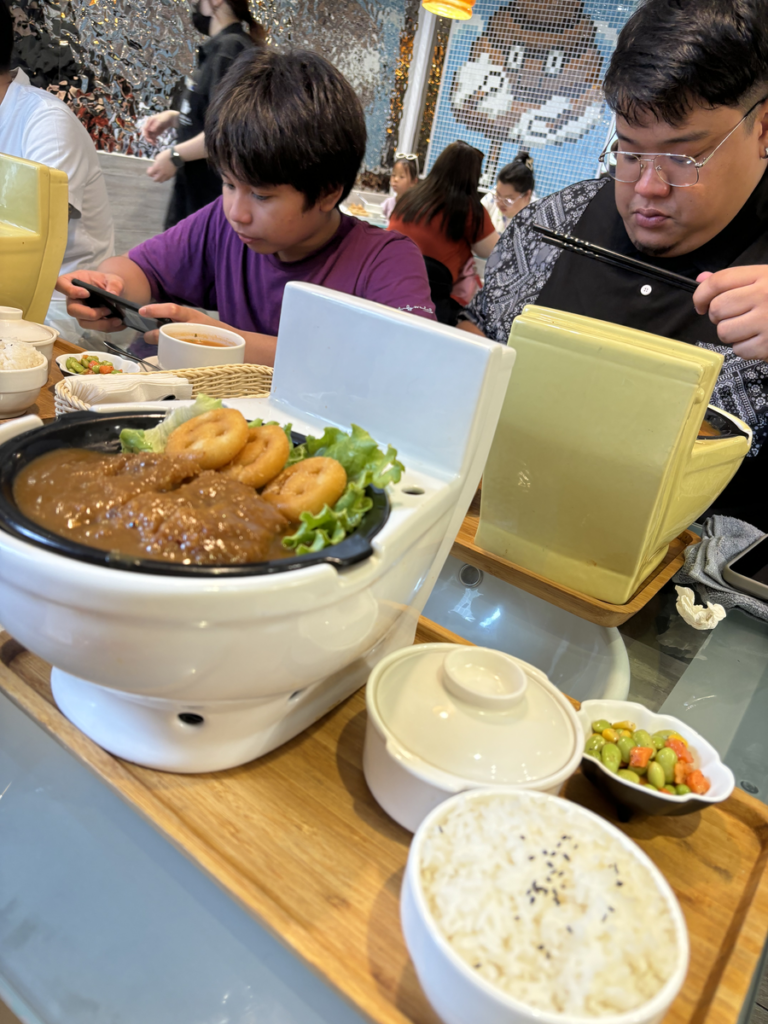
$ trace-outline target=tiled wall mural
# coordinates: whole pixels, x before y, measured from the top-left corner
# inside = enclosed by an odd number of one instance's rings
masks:
[[[185,75],[193,68],[196,49],[203,38],[192,28],[187,0],[10,0],[17,36],[16,61],[27,70],[34,84],[51,89],[77,111],[100,149],[147,156],[153,151],[139,138],[135,123],[150,112],[171,106]],[[342,70],[358,92],[365,108],[369,137],[365,165],[375,170],[388,162],[401,108],[403,88],[396,89],[396,71],[403,78],[401,54],[409,51],[418,12],[418,0],[251,0],[252,10],[269,31],[271,41],[280,46],[292,45],[316,50]]]
[[[449,41],[430,144],[428,167],[447,144],[461,138],[485,152],[484,185],[493,186],[497,170],[524,148],[533,155],[537,195],[542,196],[575,181],[594,176],[610,123],[610,114],[603,102],[600,85],[618,34],[637,0],[477,0],[471,21],[454,23]]]

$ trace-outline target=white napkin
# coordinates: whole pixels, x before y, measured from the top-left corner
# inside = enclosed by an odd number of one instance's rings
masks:
[[[56,394],[63,392],[77,397],[88,405],[122,403],[145,403],[151,401],[157,401],[167,398],[188,399],[193,397],[192,384],[185,378],[169,373],[156,373],[152,374],[134,374],[75,377],[64,378],[55,385]]]
[[[675,586],[678,597],[676,604],[676,609],[688,624],[699,630],[713,629],[719,622],[727,616],[723,605],[707,602],[706,607],[696,604],[694,591],[687,587]]]

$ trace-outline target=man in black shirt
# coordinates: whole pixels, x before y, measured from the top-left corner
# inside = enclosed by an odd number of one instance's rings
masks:
[[[725,360],[712,402],[741,417],[756,431],[752,452],[719,502],[717,508],[756,522],[768,519],[764,480],[768,459],[768,337],[768,0],[646,0],[622,29],[605,81],[606,99],[616,115],[617,138],[603,158],[607,177],[578,183],[529,206],[513,220],[488,261],[484,288],[466,311],[463,328],[506,343],[513,319],[527,303],[537,303],[649,331],[722,352]],[[671,284],[553,248],[531,229],[534,221],[701,281],[693,296]]]

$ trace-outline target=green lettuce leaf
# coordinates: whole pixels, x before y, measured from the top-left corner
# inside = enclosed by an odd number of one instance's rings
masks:
[[[125,429],[120,433],[121,449],[123,453],[135,453],[145,451],[159,453],[164,451],[169,435],[181,424],[192,418],[222,407],[222,400],[200,394],[191,406],[180,407],[169,412],[165,419],[157,426],[148,430]]]
[[[369,484],[380,489],[399,481],[404,470],[403,464],[397,460],[397,450],[390,446],[384,452],[367,431],[353,424],[351,432],[347,433],[337,428],[327,427],[320,439],[308,435],[304,444],[293,447],[286,466],[292,465],[306,458],[320,456],[334,458],[344,466],[348,480],[346,489],[332,509],[327,504],[317,516],[307,511],[300,515],[301,525],[295,533],[283,539],[283,546],[300,554],[315,552],[338,543],[359,526],[364,516],[373,506],[373,500],[364,493]]]
[[[295,447],[286,465],[291,465],[306,457],[323,456],[336,459],[343,465],[349,481],[364,487],[371,485],[380,488],[399,481],[404,470],[403,464],[397,460],[397,451],[391,445],[383,452],[368,432],[353,423],[351,433],[346,433],[338,428],[327,427],[320,439],[308,435],[304,444]]]
[[[309,512],[300,513],[301,525],[297,532],[283,539],[283,546],[300,554],[320,551],[326,547],[337,544],[359,526],[364,516],[373,506],[373,501],[365,492],[365,488],[350,482],[341,497],[332,508],[326,505],[317,516]]]

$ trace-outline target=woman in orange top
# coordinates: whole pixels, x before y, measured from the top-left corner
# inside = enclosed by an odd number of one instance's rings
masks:
[[[410,237],[417,245],[425,258],[432,294],[439,321],[455,325],[462,306],[449,295],[472,253],[482,258],[489,256],[499,238],[487,212],[482,205],[477,189],[482,169],[483,153],[461,140],[446,147],[425,179],[400,197],[390,218],[388,230],[395,230]]]

